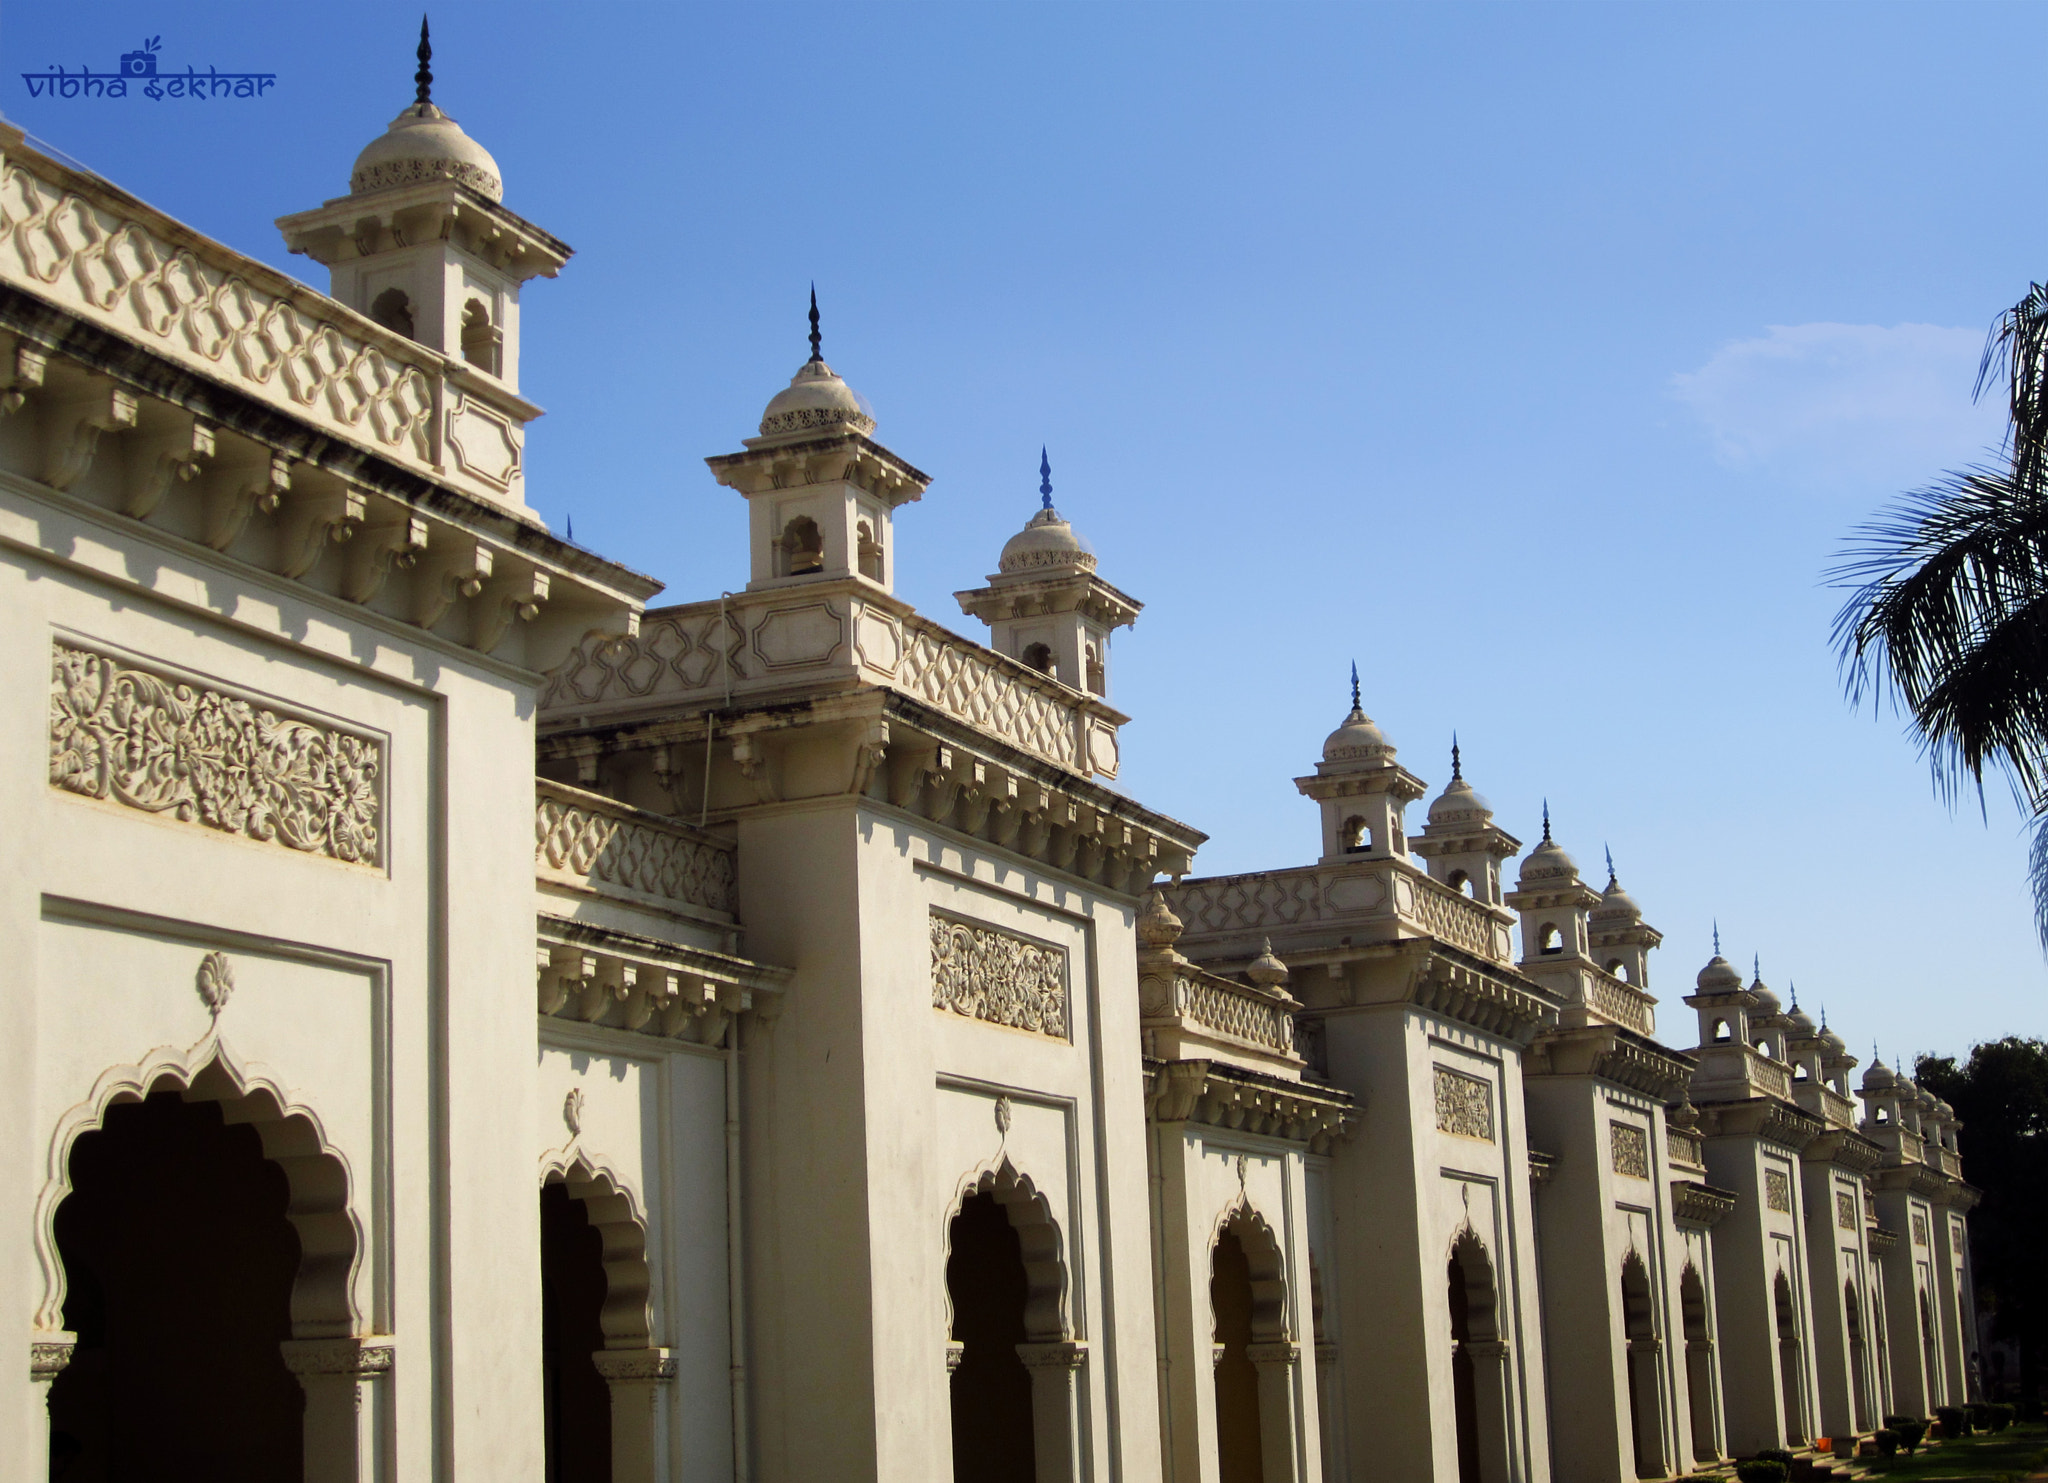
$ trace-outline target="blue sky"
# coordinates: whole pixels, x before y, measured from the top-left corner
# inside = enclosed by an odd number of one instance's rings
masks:
[[[2048,270],[2048,201],[2028,189],[2041,103],[2013,66],[2048,42],[2048,8],[1992,5],[550,5],[436,4],[436,98],[498,157],[510,206],[579,249],[563,276],[525,294],[523,389],[550,412],[529,434],[529,498],[550,521],[695,600],[745,580],[741,501],[712,483],[701,458],[734,449],[804,356],[804,288],[818,281],[829,360],[876,408],[879,439],[935,477],[897,522],[899,591],[944,622],[1034,507],[1038,447],[1050,446],[1058,504],[1146,612],[1113,654],[1113,700],[1131,715],[1121,788],[1210,832],[1204,874],[1300,864],[1318,850],[1315,809],[1292,788],[1345,708],[1349,662],[1407,766],[1440,787],[1452,729],[1505,826],[1533,842],[1547,796],[1560,840],[1594,877],[1605,845],[1667,944],[1652,964],[1665,1039],[1691,1044],[1687,992],[1718,917],[1729,952],[1887,1058],[2048,1028],[2023,879],[2026,835],[2006,798],[1949,812],[1895,717],[1850,711],[1829,649],[1826,568],[1847,531],[1897,491],[1976,457],[1999,423],[1968,395],[1985,324]],[[113,4],[8,8],[0,23],[0,106],[11,119],[208,234],[316,282],[319,269],[282,253],[271,219],[344,192],[352,156],[410,99],[417,7]],[[269,96],[231,105],[31,100],[18,73],[55,62],[99,68],[156,34],[167,65],[275,70]]]

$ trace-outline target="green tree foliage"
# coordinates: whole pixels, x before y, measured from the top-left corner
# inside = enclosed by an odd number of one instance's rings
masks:
[[[1983,1202],[1970,1216],[1971,1243],[1980,1310],[1994,1316],[1994,1337],[2018,1341],[2022,1357],[2021,1392],[2031,1397],[2048,1378],[2048,1271],[2042,1232],[2048,1229],[2048,1043],[2035,1039],[2010,1037],[1976,1046],[1960,1067],[1953,1058],[1920,1058],[1915,1069],[1916,1081],[1953,1106],[1966,1127],[1961,1139],[1966,1179],[1983,1191]]]

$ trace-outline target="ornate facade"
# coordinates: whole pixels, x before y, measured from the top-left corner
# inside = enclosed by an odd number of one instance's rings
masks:
[[[499,165],[429,99],[424,60],[418,97],[357,161],[348,193],[278,224],[333,280],[319,295],[0,129],[0,665],[16,675],[0,756],[11,849],[0,910],[9,950],[0,1292],[28,1346],[0,1427],[0,1474],[82,1480],[127,1476],[411,1480],[1173,1479],[1175,1483],[1660,1479],[1769,1446],[1850,1448],[1885,1416],[1971,1396],[1968,1187],[1950,1110],[1880,1063],[1853,1089],[1843,1041],[1718,956],[1698,974],[1687,1047],[1660,1042],[1650,958],[1662,939],[1615,877],[1596,890],[1551,835],[1525,855],[1452,759],[1451,780],[1409,832],[1428,787],[1354,701],[1298,788],[1320,813],[1319,849],[1297,866],[1218,879],[1191,873],[1202,834],[1119,793],[1111,640],[1139,614],[1056,509],[1043,461],[1039,508],[961,605],[986,642],[956,634],[895,595],[893,522],[928,489],[812,342],[812,355],[710,476],[750,508],[743,590],[650,609],[659,584],[553,537],[524,499],[518,301],[571,250],[506,207]]]

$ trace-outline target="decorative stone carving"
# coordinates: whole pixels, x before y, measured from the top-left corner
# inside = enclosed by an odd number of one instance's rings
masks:
[[[994,1120],[1000,1136],[1006,1136],[1013,1123],[1013,1108],[1010,1098],[1006,1095],[999,1095],[994,1102]]]
[[[932,1005],[967,1017],[1068,1040],[1067,954],[1062,949],[1037,943],[1000,931],[931,913]]]
[[[623,1350],[601,1350],[592,1354],[592,1361],[601,1376],[609,1383],[626,1382],[665,1382],[675,1379],[679,1371],[678,1362],[666,1346]]]
[[[537,800],[535,826],[537,861],[546,869],[565,873],[600,891],[606,887],[731,914],[734,909],[735,873],[732,846],[683,826],[666,825],[597,797],[542,782]]]
[[[273,711],[227,692],[161,676],[59,640],[53,646],[50,727],[50,782],[69,791],[350,863],[380,865],[383,757],[379,741]]]
[[[76,1348],[75,1341],[67,1339],[32,1340],[30,1346],[30,1375],[32,1382],[47,1383],[54,1380],[69,1364]]]
[[[202,960],[196,975],[196,990],[212,1016],[216,1021],[235,988],[231,963],[226,954],[217,950],[206,954]]]
[[[579,1087],[570,1089],[564,1100],[563,1109],[564,1121],[572,1137],[580,1134],[582,1123],[582,1115],[586,1100],[584,1092]]]
[[[1491,1142],[1496,1138],[1491,1084],[1487,1080],[1439,1065],[1434,1068],[1434,1084],[1436,1123],[1439,1131]]]
[[[1641,1126],[1614,1120],[1610,1124],[1611,1162],[1614,1173],[1628,1177],[1646,1179],[1651,1177],[1647,1131]]]
[[[344,1375],[359,1379],[371,1379],[389,1374],[394,1367],[395,1350],[389,1339],[343,1338],[286,1341],[282,1347],[285,1366],[296,1376]]]
[[[1854,1230],[1856,1223],[1856,1203],[1854,1197],[1846,1191],[1836,1191],[1836,1215],[1838,1227],[1845,1230]]]
[[[1792,1210],[1790,1177],[1786,1172],[1776,1169],[1765,1169],[1765,1188],[1766,1202],[1769,1209],[1789,1214]]]
[[[1925,1214],[1915,1211],[1911,1217],[1912,1243],[1917,1246],[1928,1246],[1930,1242],[1929,1225]]]

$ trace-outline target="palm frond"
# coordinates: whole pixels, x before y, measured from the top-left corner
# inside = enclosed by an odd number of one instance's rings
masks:
[[[2028,874],[2035,908],[2037,933],[2044,950],[2048,952],[2048,815],[2042,815],[2037,823],[2030,853]]]
[[[1990,328],[1972,395],[1980,398],[1991,384],[2004,381],[2010,419],[2007,450],[2016,476],[2022,484],[2033,482],[2048,466],[2048,287],[2035,282],[2020,302],[1999,316]]]

